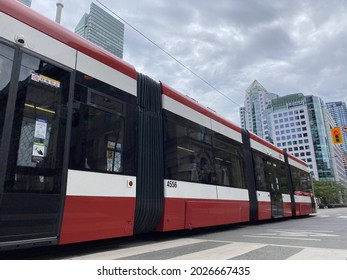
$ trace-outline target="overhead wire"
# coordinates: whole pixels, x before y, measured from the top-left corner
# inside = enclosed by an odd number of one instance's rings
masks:
[[[143,37],[148,41],[159,49],[168,56],[175,61],[185,69],[195,76],[197,78],[206,84],[215,91],[239,107],[243,107],[221,91],[208,81],[200,75],[195,72],[178,59],[147,36],[144,33],[134,26],[117,14],[99,0],[96,0],[97,4],[98,3],[108,11],[112,14],[118,18],[128,26]],[[270,122],[270,126],[273,131],[275,131],[274,127],[273,127]]]
[[[208,81],[200,75],[195,72],[190,68],[187,66],[173,55],[151,39],[141,31],[126,20],[120,16],[99,0],[96,0],[97,4],[98,3],[105,9],[118,18],[128,26],[143,37],[148,41],[159,49],[168,56],[175,61],[185,69],[195,76],[197,78],[206,84],[211,88],[222,96],[227,99],[240,108],[240,107],[244,107],[243,106],[239,104],[221,91]],[[275,131],[271,124],[270,125],[271,129]]]
[[[163,48],[158,44],[151,39],[141,31],[137,28],[124,19],[104,4],[99,0],[96,0],[97,4],[98,3],[105,9],[111,13],[118,18],[128,26],[143,37],[148,41],[159,49],[184,68],[196,77],[206,84],[211,88],[230,101],[236,105],[240,107],[242,106],[236,102],[228,96],[222,92],[212,84],[200,75],[195,72],[190,68],[187,66],[173,55]]]

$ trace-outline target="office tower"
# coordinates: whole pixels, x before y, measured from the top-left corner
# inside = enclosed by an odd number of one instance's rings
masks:
[[[24,4],[29,7],[31,7],[31,4],[32,0],[17,0],[20,2]]]
[[[273,142],[276,146],[286,150],[289,153],[305,161],[309,166],[314,177],[318,179],[318,172],[314,147],[312,136],[311,128],[309,124],[309,115],[305,96],[301,93],[287,95],[273,100],[267,109],[271,128]]]
[[[245,106],[241,108],[240,114],[241,118],[241,127],[242,127],[267,140],[269,140],[269,129],[265,112],[266,107],[269,102],[274,98],[278,97],[278,95],[273,93],[268,92],[256,79],[246,90]]]
[[[273,99],[268,106],[266,111],[269,119],[269,126],[272,128],[271,133],[274,144],[306,162],[309,166],[313,177],[318,180],[331,181],[338,181],[347,185],[347,178],[344,171],[344,165],[342,156],[340,151],[341,149],[332,143],[330,135],[330,128],[335,126],[335,123],[325,106],[324,102],[319,97],[311,95],[305,96],[301,93],[296,93]]]
[[[343,128],[344,131],[347,126],[347,112],[346,103],[344,102],[338,101],[336,102],[330,102],[326,103],[327,108],[328,110],[335,122],[337,127]],[[347,175],[347,133],[343,131],[342,136],[343,134],[343,142],[340,146],[343,151],[343,157],[345,168],[345,172]]]
[[[323,101],[319,97],[311,95],[307,96],[301,93],[290,94],[283,96],[268,92],[256,79],[246,90],[245,106],[240,108],[241,127],[250,131],[267,140],[282,149],[306,162],[309,166],[312,175],[316,180],[333,181],[339,181],[347,186],[347,179],[344,166],[344,158],[340,145],[333,145],[330,132],[330,128],[336,126],[334,119],[332,118]]]
[[[123,58],[124,32],[124,24],[119,21],[94,3],[91,3],[90,10],[89,14],[87,13],[83,16],[75,28],[75,32],[90,41],[112,53],[118,57]]]

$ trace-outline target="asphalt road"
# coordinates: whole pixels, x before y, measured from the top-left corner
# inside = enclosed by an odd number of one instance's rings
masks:
[[[285,260],[289,259],[306,260],[347,260],[347,208],[334,208],[332,209],[319,209],[317,214],[305,217],[290,219],[282,219],[271,222],[261,222],[254,224],[242,224],[194,230],[165,233],[154,233],[141,235],[129,238],[124,238],[79,244],[67,246],[60,246],[22,250],[10,252],[0,253],[0,259],[58,259],[121,260],[169,260],[173,259],[194,260]]]

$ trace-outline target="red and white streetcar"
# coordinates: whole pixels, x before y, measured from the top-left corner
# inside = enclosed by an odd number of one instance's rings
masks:
[[[0,26],[9,26],[0,30],[0,250],[36,246],[73,243],[119,237],[154,231],[170,231],[295,216],[308,215],[316,211],[308,167],[305,163],[253,134],[239,127],[166,85],[137,72],[134,67],[14,0],[0,0]]]

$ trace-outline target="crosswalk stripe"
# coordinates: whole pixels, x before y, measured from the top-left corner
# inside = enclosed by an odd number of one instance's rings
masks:
[[[240,255],[231,259],[236,260],[260,260],[258,259],[265,260],[285,260],[301,251],[304,248],[294,247],[290,247],[278,245],[274,246],[272,245],[268,245],[259,249],[253,250],[247,253]]]
[[[253,235],[243,235],[243,237],[258,238],[263,238],[280,239],[296,240],[313,241],[321,241],[321,239],[309,238],[290,237],[282,236],[269,236]]]
[[[177,240],[173,240],[143,245],[136,246],[129,248],[117,249],[70,258],[76,260],[104,260],[127,259],[146,259],[147,255],[151,259],[155,259],[156,253],[160,251],[159,256],[163,254],[168,257],[165,259],[176,260],[217,260],[240,259],[238,260],[260,259],[279,258],[291,260],[347,260],[347,250],[298,246],[258,243],[236,242],[219,241],[207,239],[184,238]],[[279,252],[277,255],[273,253],[269,255],[270,251],[275,252]],[[192,253],[187,253],[190,249],[194,249]]]
[[[173,259],[173,258],[188,254],[194,253],[200,253],[207,250],[214,248],[220,247],[228,243],[228,242],[213,241],[209,240],[210,241],[205,241],[198,243],[178,246],[173,248],[154,251],[149,252],[141,254],[135,254],[135,255],[123,258],[118,258],[121,260],[159,260],[157,259],[164,260]]]
[[[288,258],[288,260],[346,260],[347,258],[347,250],[336,249],[316,248],[304,248],[303,250],[296,254]]]
[[[137,254],[141,254],[159,250],[166,249],[174,248],[178,246],[182,246],[187,245],[204,242],[206,240],[187,238],[183,238],[183,239],[167,241],[155,243],[128,248],[111,250],[104,252],[89,254],[81,256],[71,258],[71,259],[80,260],[88,259],[99,260],[106,260],[123,258],[131,256]]]
[[[250,243],[236,242],[230,244],[211,249],[200,252],[192,253],[193,254],[188,254],[173,258],[175,260],[196,260],[203,259],[224,260],[232,258],[263,247],[267,245],[265,244]]]

